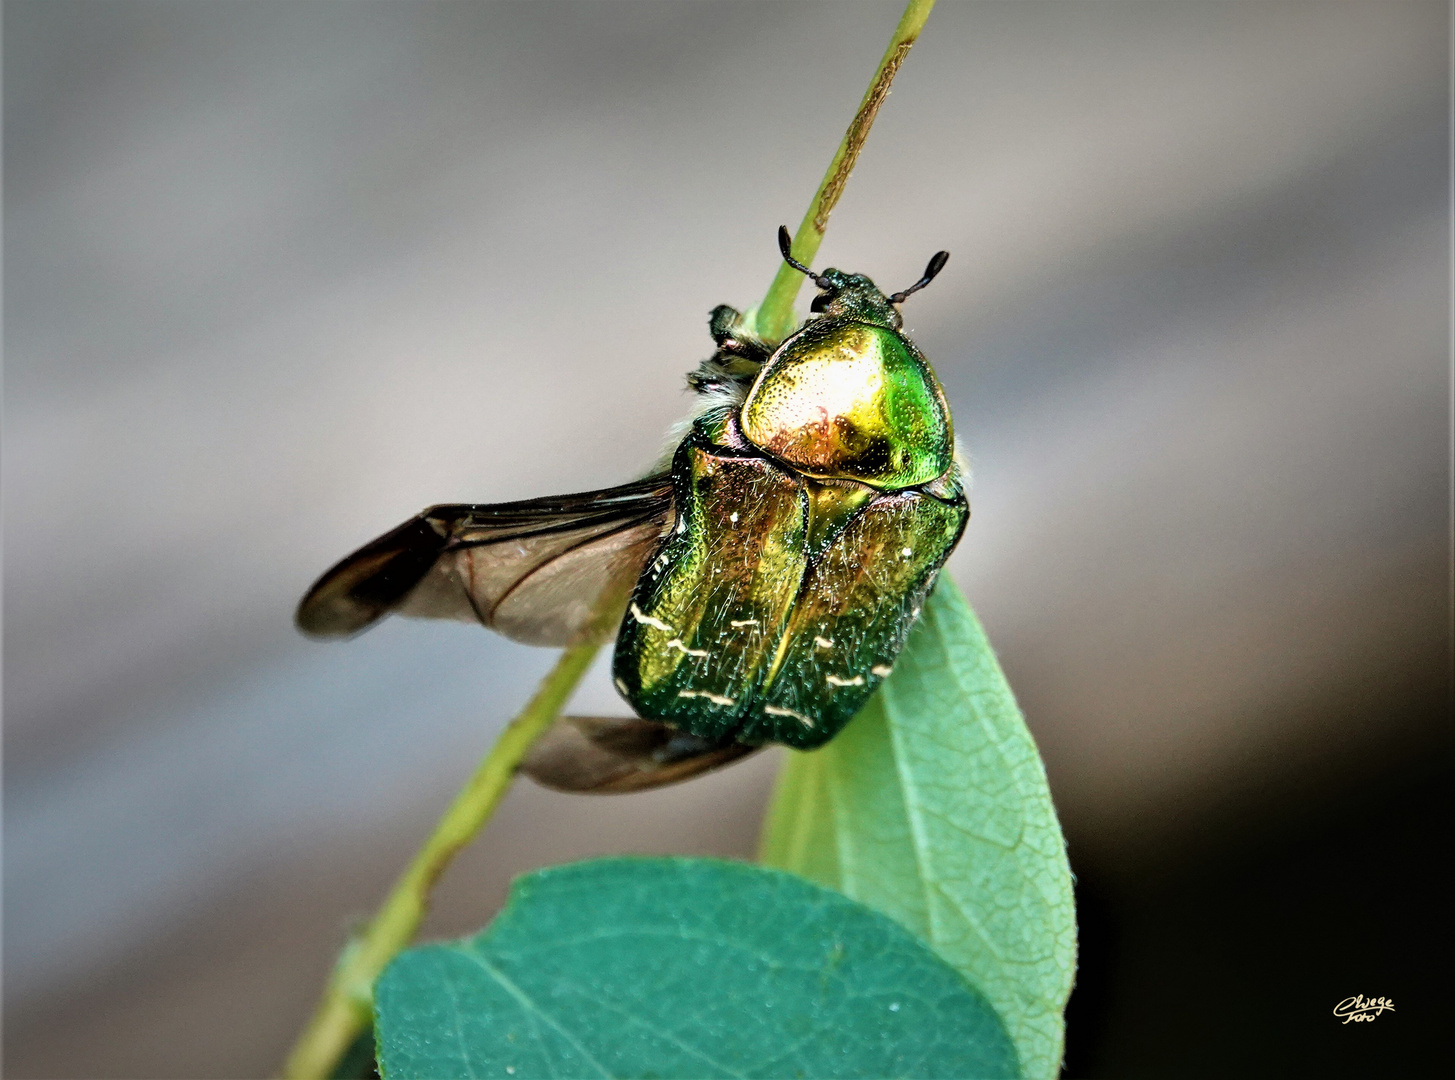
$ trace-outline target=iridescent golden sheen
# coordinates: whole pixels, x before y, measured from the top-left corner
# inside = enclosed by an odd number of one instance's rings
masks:
[[[642,717],[672,723],[706,739],[725,739],[738,729],[763,666],[778,644],[779,632],[807,564],[802,483],[765,458],[724,453],[701,436],[701,422],[678,450],[673,464],[678,523],[641,576],[618,635],[614,667],[616,682]]]
[[[887,327],[832,317],[811,322],[777,351],[755,383],[742,410],[742,432],[750,442],[801,473],[812,477],[855,480],[885,490],[897,490],[930,482],[946,473],[953,461],[953,439],[949,411],[942,390],[928,363],[907,339]]]
[[[744,742],[775,741],[798,747],[819,746],[847,723],[893,668],[940,568],[959,538],[969,514],[963,499],[948,503],[914,490],[881,494],[862,508],[819,556],[811,561],[797,589],[772,667],[754,693],[755,708],[747,713],[737,739]],[[800,715],[813,718],[813,729],[792,720]]]
[[[810,480],[770,460],[746,443],[729,416],[700,417],[676,453],[673,470],[677,524],[640,578],[621,626],[614,661],[616,684],[641,716],[674,725],[704,739],[783,743],[803,749],[823,744],[847,723],[892,667],[937,572],[959,537],[969,511],[953,479],[944,498],[910,490],[884,492],[855,482]]]

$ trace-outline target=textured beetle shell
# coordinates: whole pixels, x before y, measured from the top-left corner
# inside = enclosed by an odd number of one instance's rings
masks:
[[[842,318],[823,318],[810,323],[782,344],[759,376],[742,409],[742,432],[750,442],[798,471],[816,478],[852,479],[882,489],[895,490],[929,483],[949,471],[953,458],[953,437],[947,402],[926,361],[910,341],[890,328]]]
[[[673,724],[705,739],[784,743],[801,749],[823,744],[841,729],[890,671],[936,574],[962,533],[969,509],[956,484],[947,499],[916,491],[883,492],[849,481],[820,482],[783,467],[744,440],[730,409],[700,418],[676,454],[673,471],[677,525],[642,574],[620,628],[613,664],[617,686],[641,716]]]

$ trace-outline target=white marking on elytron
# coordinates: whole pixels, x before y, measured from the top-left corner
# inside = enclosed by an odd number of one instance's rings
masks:
[[[832,675],[828,675],[825,680],[831,685],[840,687],[847,686],[861,686],[865,684],[865,680],[862,675],[846,680]]]
[[[666,643],[666,648],[675,648],[690,656],[706,658],[709,654],[708,651],[689,648],[684,644],[680,638],[673,638]]]
[[[678,698],[704,698],[719,706],[731,706],[735,705],[735,699],[705,691],[682,690],[678,692]]]
[[[813,720],[809,717],[793,710],[765,704],[764,709],[765,714],[772,716],[782,716],[791,717],[798,720],[805,725],[811,728],[815,726]]]
[[[892,667],[888,665],[876,665],[870,668],[871,674],[881,677],[888,677],[892,672]]]
[[[759,620],[754,619],[748,619],[744,620],[731,620],[729,625],[733,628],[742,628],[748,626],[760,626]]]
[[[628,696],[629,692],[628,688],[624,681],[618,676],[614,681],[616,687],[623,696]]]
[[[649,625],[666,632],[674,632],[674,628],[660,620],[644,614],[633,601],[629,609],[631,614],[640,624]]]
[[[739,519],[739,514],[735,511],[729,515],[729,521],[733,523],[737,523]]]
[[[833,649],[834,642],[830,639],[827,639],[820,636],[814,636],[814,642],[817,647],[825,649]]]
[[[913,553],[912,547],[904,547],[901,552],[901,555],[906,558],[910,557]]]

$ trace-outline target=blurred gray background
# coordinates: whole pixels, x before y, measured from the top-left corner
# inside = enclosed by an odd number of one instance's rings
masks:
[[[897,18],[899,4],[47,2],[4,4],[4,917],[5,1071],[13,1077],[261,1077],[276,1067],[351,923],[364,915],[553,656],[468,627],[394,621],[344,646],[306,642],[291,629],[292,604],[331,561],[432,501],[497,501],[606,486],[637,476],[687,403],[682,375],[709,351],[707,310],[757,302],[777,264],[773,230],[797,223]],[[1342,802],[1397,796],[1449,751],[1449,12],[1446,3],[943,3],[901,72],[817,260],[904,288],[941,246],[955,255],[938,282],[906,306],[907,327],[937,366],[974,464],[973,520],[951,567],[988,627],[1042,748],[1088,904],[1081,1027],[1071,1023],[1072,1064],[1109,1070],[1139,1026],[1116,1019],[1142,910],[1180,910],[1150,883]],[[662,793],[593,800],[520,787],[444,882],[429,932],[457,934],[486,922],[515,872],[615,850],[750,854],[777,758],[770,756]],[[1286,889],[1263,884],[1228,893],[1251,923]],[[1143,1002],[1177,958],[1145,941]],[[1294,918],[1283,937],[1338,958],[1338,946]],[[614,707],[600,670],[577,703]],[[1339,997],[1284,1002],[1323,1015]]]

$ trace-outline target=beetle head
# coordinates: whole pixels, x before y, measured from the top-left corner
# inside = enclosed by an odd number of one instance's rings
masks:
[[[780,226],[778,237],[780,250],[786,262],[810,278],[821,291],[810,304],[810,311],[830,316],[840,316],[897,330],[902,327],[902,318],[897,306],[909,296],[928,285],[946,264],[950,253],[941,251],[931,258],[922,278],[910,288],[888,296],[882,293],[866,275],[847,273],[831,268],[818,275],[791,256],[791,239],[785,226]]]
[[[830,316],[840,316],[897,330],[903,325],[900,313],[866,275],[846,273],[830,267],[814,279],[821,291],[810,304],[810,311]]]

